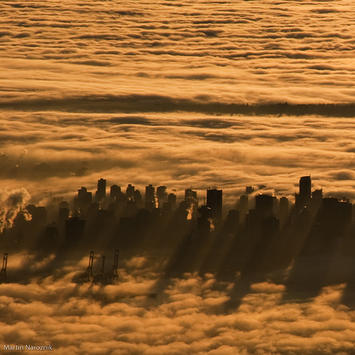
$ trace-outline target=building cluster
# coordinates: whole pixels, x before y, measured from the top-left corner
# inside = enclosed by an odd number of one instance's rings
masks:
[[[234,208],[227,212],[223,212],[223,191],[219,189],[207,189],[205,203],[201,205],[196,191],[189,188],[185,190],[183,200],[178,203],[176,194],[167,192],[167,186],[146,186],[144,195],[130,183],[124,191],[119,185],[112,185],[109,190],[105,179],[98,180],[97,188],[94,194],[85,187],[80,188],[71,203],[62,201],[57,208],[29,205],[18,212],[11,227],[4,230],[0,238],[0,242],[4,247],[53,249],[63,245],[69,248],[76,248],[83,239],[88,246],[97,246],[99,240],[116,241],[112,247],[121,247],[116,237],[132,239],[133,234],[147,234],[151,229],[155,234],[168,233],[170,222],[170,229],[178,229],[187,223],[195,230],[205,233],[216,231],[230,226],[228,233],[236,233],[233,228],[260,225],[268,219],[269,227],[276,231],[284,229],[302,216],[309,220],[328,219],[336,223],[345,225],[351,223],[353,216],[353,207],[349,200],[323,197],[322,190],[312,190],[311,176],[303,176],[299,182],[299,192],[295,194],[295,204],[291,203],[287,197],[278,198],[269,194],[255,193],[254,188],[248,185],[244,193],[237,200]],[[139,237],[135,239],[139,244]]]
[[[118,278],[118,247],[126,256],[144,252],[151,252],[169,258],[168,269],[181,272],[200,271],[232,275],[238,270],[246,269],[257,272],[285,268],[300,255],[328,254],[340,248],[342,253],[354,255],[355,247],[354,207],[348,200],[323,196],[322,190],[312,190],[311,176],[304,176],[299,179],[299,190],[295,195],[294,203],[285,197],[279,198],[270,194],[259,193],[251,186],[247,186],[244,193],[236,199],[234,208],[224,211],[223,190],[214,188],[207,189],[202,205],[195,190],[187,188],[182,199],[178,200],[176,194],[167,191],[167,187],[146,185],[144,195],[130,183],[125,189],[113,184],[108,190],[106,179],[98,179],[97,190],[93,193],[81,186],[71,202],[61,201],[58,206],[36,206],[31,204],[21,209],[13,220],[13,224],[0,234],[0,249],[6,252],[0,274],[0,282],[6,281],[7,253],[22,250],[30,250],[46,253],[53,252],[62,259],[71,253],[89,254],[89,264],[86,272],[79,276],[77,282],[112,283]],[[113,259],[106,260],[105,254],[115,250]],[[93,250],[99,251],[96,257]]]
[[[142,209],[162,215],[169,215],[175,211],[177,207],[177,196],[173,193],[167,193],[167,186],[159,186],[156,188],[150,184],[145,187],[145,191],[144,198],[139,190],[129,183],[124,193],[119,185],[112,185],[107,193],[106,179],[99,179],[97,185],[97,189],[95,193],[89,192],[85,187],[81,187],[74,199],[72,216],[87,217],[91,210],[124,211],[124,215],[131,215]],[[200,213],[207,214],[209,218],[220,221],[222,218],[222,190],[212,189],[207,189],[207,200],[205,208],[200,209]],[[185,190],[184,198],[179,207],[188,211],[187,219],[194,219],[198,214],[199,202],[197,192],[189,188]],[[60,213],[69,217],[70,212],[68,204],[62,203],[61,208],[64,209]]]

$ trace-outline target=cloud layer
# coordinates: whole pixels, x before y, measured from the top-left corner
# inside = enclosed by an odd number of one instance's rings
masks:
[[[4,182],[3,186],[9,188],[26,188],[34,198],[37,193],[72,194],[82,185],[94,190],[96,180],[102,176],[107,178],[109,184],[117,183],[122,186],[132,183],[142,190],[148,183],[167,186],[180,192],[186,188],[186,184],[200,190],[216,185],[225,189],[225,197],[234,200],[246,185],[263,185],[281,195],[292,195],[296,190],[299,176],[312,174],[314,187],[323,187],[326,193],[354,198],[354,126],[352,119],[310,116],[259,117],[171,113],[161,114],[82,114],[51,112],[23,113],[19,112],[4,112],[0,117],[0,123],[3,128],[0,134],[0,177]]]
[[[354,69],[353,64],[354,43],[352,36],[354,9],[350,0],[309,2],[290,1],[222,2],[94,1],[84,3],[70,0],[58,1],[1,1],[0,62],[0,179],[5,189],[25,187],[33,196],[54,193],[71,193],[83,184],[92,189],[97,178],[104,176],[111,182],[123,185],[133,183],[140,187],[149,183],[164,184],[181,192],[187,184],[199,189],[214,185],[222,186],[228,195],[241,190],[245,184],[262,184],[277,188],[280,193],[292,195],[299,175],[312,174],[314,182],[333,194],[353,196],[354,140]]]
[[[249,293],[245,295],[238,309],[227,313],[221,312],[221,307],[229,297],[230,284],[218,282],[211,273],[203,276],[187,274],[182,278],[170,280],[165,290],[158,294],[151,293],[158,274],[142,255],[126,261],[120,270],[120,283],[106,286],[83,284],[76,284],[71,281],[74,274],[83,270],[86,264],[86,259],[57,270],[54,276],[30,280],[27,284],[12,283],[0,285],[1,314],[0,321],[1,329],[0,344],[15,344],[52,345],[58,353],[85,354],[213,354],[350,354],[355,340],[355,313],[349,308],[341,303],[344,284],[325,287],[316,298],[300,302],[296,299],[283,300],[285,287],[282,283],[262,282],[252,284]],[[20,272],[23,268],[36,263],[24,259],[24,254],[11,258],[13,272]],[[45,268],[47,260],[43,260],[39,267]]]
[[[153,1],[93,1],[84,3],[71,0],[53,1],[1,1],[0,49],[2,53],[0,68],[2,82],[0,94],[1,100],[39,97],[56,98],[65,96],[103,94],[124,95],[139,94],[189,98],[201,95],[214,101],[251,103],[268,101],[307,103],[331,102],[354,102],[353,31],[354,8],[351,0],[329,1],[277,1],[267,0],[255,2],[245,1],[227,1],[208,3],[202,0],[169,2]]]
[[[224,189],[224,198],[231,206],[246,185],[262,185],[279,195],[291,196],[295,191],[299,176],[311,174],[315,188],[323,187],[330,195],[355,197],[354,56],[354,8],[352,0],[326,1],[179,1],[84,1],[5,0],[0,2],[0,185],[0,222],[4,225],[11,222],[18,209],[29,202],[44,204],[59,194],[71,199],[75,190],[84,185],[93,191],[97,179],[103,177],[122,186],[132,183],[141,189],[148,183],[176,189],[180,198],[185,187],[197,189],[201,198],[204,189],[216,185]],[[353,288],[341,283],[328,285],[313,299],[299,299],[288,294],[286,283],[276,277],[248,285],[238,308],[226,310],[224,306],[240,285],[217,280],[214,275],[185,274],[181,278],[161,280],[162,275],[144,255],[138,255],[122,263],[119,284],[105,286],[73,283],[73,276],[85,269],[87,260],[71,260],[49,272],[57,260],[55,256],[11,255],[9,259],[9,284],[0,284],[0,344],[53,345],[59,354],[144,354],[148,355],[199,354],[219,355],[238,354],[351,354],[355,341],[355,315],[351,304],[342,299],[354,299]],[[344,265],[354,266],[352,260],[344,259]]]

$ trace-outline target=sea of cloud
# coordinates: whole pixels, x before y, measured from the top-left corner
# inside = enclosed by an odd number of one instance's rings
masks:
[[[352,0],[322,1],[146,1],[2,0],[0,6],[0,218],[3,223],[11,222],[19,208],[30,201],[45,204],[58,194],[70,197],[83,184],[93,191],[96,179],[103,177],[122,186],[132,183],[141,189],[147,184],[166,185],[180,194],[188,186],[201,191],[214,185],[224,189],[224,199],[233,204],[245,185],[263,185],[266,191],[288,196],[295,192],[299,176],[311,174],[315,187],[322,187],[329,195],[354,197],[355,136],[353,119],[337,108],[335,118],[330,115],[226,115],[225,107],[233,102],[249,104],[283,102],[307,105],[321,103],[354,103],[354,8]],[[58,353],[75,354],[301,354],[352,354],[355,341],[355,312],[341,299],[346,284],[327,285],[314,299],[285,298],[286,286],[274,280],[252,283],[237,309],[224,309],[236,285],[217,280],[214,275],[186,274],[179,278],[160,280],[160,273],[143,255],[123,262],[118,285],[74,284],[73,277],[86,268],[86,260],[68,262],[49,275],[47,266],[56,259],[52,254],[43,259],[21,254],[9,258],[9,283],[0,285],[0,344],[53,345]],[[196,110],[196,102],[206,108]]]
[[[305,103],[312,102],[353,102],[355,93],[353,88],[354,74],[353,57],[354,51],[353,28],[354,8],[351,0],[327,1],[282,1],[266,0],[254,2],[246,1],[125,1],[116,0],[106,1],[44,1],[1,1],[0,37],[1,65],[1,101],[38,97],[55,98],[75,95],[140,94],[154,94],[188,98],[203,97],[217,101],[234,102],[284,101]]]
[[[253,283],[237,309],[224,310],[223,306],[230,297],[231,283],[217,281],[213,274],[198,275],[186,274],[179,278],[165,280],[164,287],[156,288],[159,272],[145,256],[137,256],[127,260],[121,265],[119,282],[114,285],[77,284],[72,281],[75,275],[85,270],[86,258],[76,262],[67,263],[46,277],[29,277],[27,282],[0,284],[0,345],[9,344],[52,345],[57,353],[86,354],[211,354],[352,354],[355,338],[355,312],[341,301],[345,284],[332,285],[323,288],[317,297],[305,300],[284,298],[285,284],[268,281]],[[26,270],[45,272],[52,258],[39,259],[32,255],[19,254],[11,256],[12,277]]]
[[[0,180],[4,196],[13,189],[26,188],[32,196],[71,193],[83,184],[92,189],[98,177],[106,177],[110,182],[122,185],[133,183],[140,187],[149,183],[166,185],[171,189],[182,190],[188,185],[197,189],[215,185],[223,188],[227,196],[239,193],[245,184],[263,184],[285,195],[291,195],[300,175],[312,174],[315,185],[333,194],[354,197],[354,140],[353,107],[349,118],[342,118],[343,107],[321,115],[286,116],[279,114],[260,116],[229,116],[225,111],[228,104],[235,103],[251,104],[285,102],[309,105],[320,103],[354,103],[353,28],[354,9],[350,0],[330,1],[173,1],[18,1],[1,1],[0,38]]]
[[[187,185],[200,191],[200,197],[204,194],[203,190],[210,186],[218,186],[224,189],[226,201],[233,203],[246,185],[266,185],[265,189],[278,195],[291,196],[296,190],[299,176],[312,174],[314,187],[323,187],[326,194],[354,198],[354,124],[351,118],[336,118],[309,116],[235,116],[174,113],[133,115],[129,114],[62,113],[50,112],[4,112],[0,114],[0,175],[5,197],[14,189],[26,188],[34,198],[73,194],[82,185],[94,190],[97,178],[106,177],[109,185],[114,183],[124,186],[131,182],[142,190],[149,183],[156,185],[166,185],[171,192],[174,188],[180,196]]]

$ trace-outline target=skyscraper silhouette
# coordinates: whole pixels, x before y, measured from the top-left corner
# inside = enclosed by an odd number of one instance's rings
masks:
[[[311,180],[311,176],[304,176],[300,178],[299,183],[299,194],[295,194],[296,209],[299,210],[310,205],[311,199],[311,185],[312,187]]]
[[[207,206],[211,209],[212,217],[213,218],[219,220],[220,220],[222,216],[222,190],[212,189],[208,190],[207,191]]]
[[[121,190],[120,186],[116,185],[112,185],[110,188],[110,197],[112,201],[118,201],[120,198],[121,194]]]
[[[167,202],[167,198],[168,196],[166,190],[167,189],[166,186],[158,186],[157,189],[157,194],[158,204],[159,208],[162,208],[165,202]]]
[[[309,176],[304,176],[300,178],[299,185],[299,192],[300,196],[305,197],[303,198],[310,199],[311,197],[311,177]]]
[[[106,180],[101,178],[101,179],[98,180],[97,187],[96,196],[95,194],[96,201],[100,202],[101,201],[106,197]]]
[[[255,211],[257,216],[264,219],[270,217],[274,215],[274,211],[276,198],[270,195],[264,194],[260,194],[255,197]]]
[[[155,189],[151,184],[145,187],[145,208],[150,211],[156,208],[155,199]]]

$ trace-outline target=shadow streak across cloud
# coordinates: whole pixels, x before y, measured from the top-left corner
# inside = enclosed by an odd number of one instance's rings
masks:
[[[184,99],[155,95],[136,95],[114,96],[113,95],[99,96],[91,95],[93,96],[73,97],[69,97],[57,99],[47,99],[43,98],[22,100],[0,101],[0,109],[6,110],[33,111],[56,111],[79,112],[106,113],[122,112],[126,113],[167,112],[192,112],[208,114],[231,114],[254,115],[290,115],[294,116],[315,115],[334,117],[355,117],[355,103],[334,104],[330,103],[316,104],[299,104],[279,103],[275,102],[254,104],[238,104],[210,101],[201,98],[193,99]]]

